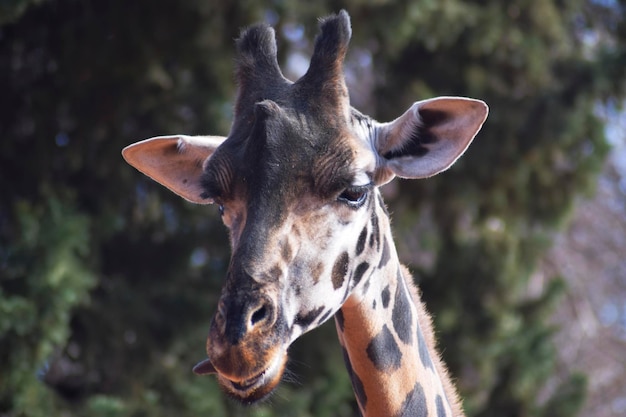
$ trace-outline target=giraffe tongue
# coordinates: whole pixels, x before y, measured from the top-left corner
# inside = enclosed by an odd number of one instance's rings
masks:
[[[204,360],[195,365],[192,370],[195,374],[200,375],[216,374],[218,372],[217,371],[208,358]]]

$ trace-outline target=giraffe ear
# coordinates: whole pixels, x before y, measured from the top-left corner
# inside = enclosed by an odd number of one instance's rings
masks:
[[[202,197],[203,190],[201,183],[201,177],[203,170],[203,165],[206,160],[226,138],[214,136],[193,136],[177,135],[175,136],[164,136],[151,138],[131,145],[123,149],[122,154],[125,160],[138,170],[190,202],[201,204],[209,204],[213,201]]]
[[[377,182],[383,184],[398,176],[404,178],[423,178],[432,176],[449,168],[465,151],[483,124],[488,114],[488,107],[483,101],[458,97],[440,97],[414,103],[404,114],[394,121],[379,125],[374,146],[379,155],[380,164],[377,168]]]

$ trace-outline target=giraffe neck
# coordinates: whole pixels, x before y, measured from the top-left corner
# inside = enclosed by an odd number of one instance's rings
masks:
[[[388,219],[385,215],[381,225],[382,237],[382,247],[379,265],[360,287],[355,289],[335,317],[338,335],[343,351],[346,364],[361,413],[364,417],[385,416],[429,416],[437,417],[463,416],[457,395],[435,348],[431,320],[419,298],[418,293],[407,270],[398,261],[391,235]]]

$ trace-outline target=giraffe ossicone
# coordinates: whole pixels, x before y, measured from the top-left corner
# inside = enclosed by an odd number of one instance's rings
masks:
[[[141,141],[122,150],[129,164],[189,201],[201,204],[216,204],[229,231],[231,259],[215,316],[211,321],[206,347],[208,357],[193,368],[197,374],[216,374],[222,390],[243,403],[261,401],[277,387],[285,368],[288,347],[297,337],[334,317],[346,364],[361,413],[366,416],[462,415],[457,395],[436,352],[431,323],[406,269],[399,263],[392,237],[388,215],[378,187],[396,178],[426,178],[449,168],[469,145],[487,117],[488,109],[483,101],[457,97],[441,97],[417,102],[395,120],[382,124],[351,107],[342,69],[351,33],[349,15],[344,11],[322,20],[308,71],[294,83],[283,76],[277,62],[275,34],[271,27],[260,24],[244,30],[237,42],[238,56],[236,76],[238,85],[233,124],[228,136],[164,136]]]

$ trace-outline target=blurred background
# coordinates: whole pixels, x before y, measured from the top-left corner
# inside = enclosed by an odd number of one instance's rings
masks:
[[[156,416],[357,416],[357,410],[332,322],[304,336],[292,347],[289,379],[266,404],[245,409],[224,398],[213,378],[193,376],[190,368],[205,355],[205,339],[229,255],[226,233],[215,208],[190,205],[123,163],[119,150],[135,141],[163,134],[228,134],[235,89],[233,77],[234,41],[241,27],[263,20],[276,27],[281,65],[289,78],[299,77],[307,67],[318,17],[346,8],[352,16],[353,37],[345,68],[353,105],[383,122],[394,118],[415,101],[439,95],[460,95],[484,99],[490,106],[489,118],[468,152],[449,172],[425,181],[396,181],[384,187],[402,260],[409,264],[433,314],[443,356],[459,386],[469,416],[626,416],[626,116],[622,111],[626,93],[626,0],[347,0],[343,1],[255,0],[102,1],[92,0],[3,0],[0,9],[0,416]]]

